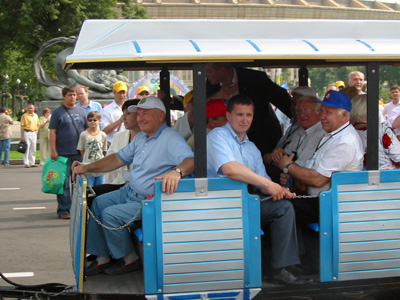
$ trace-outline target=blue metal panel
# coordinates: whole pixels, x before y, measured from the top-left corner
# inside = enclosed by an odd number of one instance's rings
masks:
[[[320,278],[321,282],[331,281],[333,277],[333,272],[332,267],[333,255],[332,246],[333,242],[332,238],[333,234],[333,225],[331,221],[332,209],[331,205],[332,201],[332,191],[329,191],[320,193]]]
[[[186,198],[185,192],[191,193],[195,192],[195,179],[184,179],[180,181],[178,189],[174,194],[177,198],[166,198],[166,206],[167,210],[163,211],[162,198],[165,198],[161,192],[161,181],[157,181],[155,185],[155,194],[154,198],[143,202],[143,232],[145,295],[158,295],[158,299],[164,291],[164,286],[163,277],[174,282],[182,276],[183,280],[178,286],[182,286],[184,290],[192,291],[184,285],[199,286],[204,293],[204,288],[208,283],[202,280],[198,283],[194,282],[190,282],[189,277],[196,278],[198,273],[178,274],[164,274],[164,267],[163,257],[168,257],[173,254],[166,253],[163,249],[163,214],[168,214],[175,201],[177,203],[184,201],[193,201],[194,205],[198,205],[201,197],[198,199]],[[229,195],[229,190],[241,190],[243,216],[243,220],[238,220],[238,222],[243,223],[243,245],[244,259],[243,288],[247,290],[249,287],[256,288],[261,287],[261,256],[260,233],[260,202],[258,197],[248,195],[246,184],[232,180],[228,178],[216,178],[208,180],[209,192],[216,191],[227,191]],[[215,271],[220,275],[214,277],[218,278],[224,273],[234,276],[230,281],[235,282],[235,275],[236,270],[228,271]],[[186,299],[191,299],[197,294],[195,289],[191,294],[181,294]],[[186,247],[190,249],[194,241],[191,238]],[[192,212],[186,204],[183,211]],[[243,292],[243,299],[248,299],[248,293]],[[212,195],[210,200],[206,197],[204,203],[208,203],[213,197]],[[174,286],[167,285],[169,290],[176,290],[170,288]],[[212,211],[215,207],[215,204],[210,206]],[[216,282],[209,281],[215,287]],[[174,294],[173,299],[179,299],[175,297],[179,294]],[[199,247],[205,243],[200,241]],[[215,288],[210,288],[210,291],[215,291]],[[205,264],[200,261],[196,263]],[[178,230],[177,234],[181,235]],[[176,234],[175,231],[171,234]],[[211,271],[206,271],[206,274]]]
[[[86,187],[86,182],[81,176],[77,176],[77,180],[74,184],[71,207],[71,217],[69,230],[70,232],[70,247],[73,264],[73,268],[78,291],[83,293],[84,257],[84,249],[83,249],[85,237],[86,217],[86,197],[85,193]]]
[[[157,254],[156,231],[156,223],[155,206],[156,198],[160,203],[160,195],[156,195],[153,199],[149,200],[145,200],[142,205],[142,217],[143,235],[144,261],[144,274],[145,290],[145,294],[157,294],[157,289],[159,282],[157,271]]]
[[[320,193],[320,204],[321,276],[321,281],[329,281],[400,276],[399,258],[400,254],[399,246],[400,238],[397,234],[400,230],[399,190],[400,170],[393,170],[389,171],[370,171],[335,173],[332,177],[332,187],[330,191]],[[380,205],[376,205],[379,201]]]

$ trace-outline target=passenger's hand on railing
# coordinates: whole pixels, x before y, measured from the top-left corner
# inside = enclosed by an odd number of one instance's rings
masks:
[[[162,191],[165,192],[167,193],[165,194],[171,194],[177,189],[179,181],[181,178],[181,176],[177,171],[173,170],[160,177],[156,177],[153,179],[158,180],[162,180]]]
[[[275,201],[285,199],[291,199],[296,197],[296,195],[295,193],[291,193],[287,188],[283,187],[278,184],[271,181],[270,181],[266,189],[267,189],[267,192],[273,197],[273,201]]]
[[[74,161],[71,166],[72,174],[72,179],[74,183],[76,180],[76,175],[79,174],[83,174],[86,172],[83,169],[82,163],[78,161]]]

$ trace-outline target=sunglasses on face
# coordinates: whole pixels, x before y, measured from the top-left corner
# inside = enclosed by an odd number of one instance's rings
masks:
[[[97,122],[99,120],[97,119],[89,119],[88,122]]]
[[[143,92],[138,95],[149,95],[149,93],[145,92]]]

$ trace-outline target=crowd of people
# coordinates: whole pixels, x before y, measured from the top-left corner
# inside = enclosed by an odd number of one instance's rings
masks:
[[[326,93],[321,101],[310,86],[299,86],[290,91],[288,86],[275,84],[264,72],[235,67],[227,63],[210,63],[206,65],[207,89],[206,117],[207,135],[207,177],[227,177],[247,183],[252,191],[271,198],[271,201],[261,201],[261,224],[267,228],[271,241],[268,278],[289,284],[306,284],[312,281],[301,275],[303,269],[301,258],[305,251],[298,231],[301,226],[319,221],[319,192],[329,190],[331,177],[334,172],[363,170],[366,159],[367,99],[364,90],[365,77],[361,71],[351,72],[348,77],[348,88],[341,79],[328,86]],[[88,88],[67,86],[62,90],[63,102],[52,112],[45,107],[41,118],[34,113],[35,107],[30,103],[21,121],[21,139],[29,144],[23,160],[26,168],[35,167],[36,137],[39,132],[42,165],[48,155],[55,161],[59,155],[69,158],[63,195],[57,195],[57,214],[62,219],[70,219],[70,178],[74,179],[77,174],[87,174],[88,186],[92,186],[96,196],[88,200],[94,217],[89,218],[87,228],[87,251],[96,258],[85,270],[87,276],[103,273],[120,274],[139,269],[141,265],[128,230],[109,230],[104,227],[121,227],[133,218],[141,220],[140,207],[141,201],[153,193],[155,179],[162,180],[162,189],[169,195],[175,191],[181,178],[192,174],[194,170],[193,104],[196,100],[192,90],[183,99],[184,114],[171,129],[165,122],[166,109],[161,99],[151,95],[147,86],[139,87],[136,99],[126,100],[128,87],[124,81],[117,81],[113,87],[114,101],[104,108],[98,103],[89,99]],[[379,135],[379,168],[392,169],[400,167],[400,143],[395,135],[400,133],[400,87],[396,85],[391,88],[391,101],[382,111]],[[13,122],[2,107],[0,113],[0,146],[5,149],[9,148],[9,132],[4,129]],[[3,164],[8,166],[8,158],[5,154]],[[306,198],[295,198],[298,194],[310,196]],[[100,220],[105,226],[99,225],[94,218]]]

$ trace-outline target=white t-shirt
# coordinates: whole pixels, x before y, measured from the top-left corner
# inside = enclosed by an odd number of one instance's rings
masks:
[[[84,164],[94,162],[104,157],[103,151],[107,151],[107,137],[104,132],[99,130],[96,135],[91,134],[87,129],[81,133],[77,147],[77,150],[84,150],[83,162]]]
[[[355,171],[361,171],[363,167],[363,159],[364,151],[361,139],[352,125],[348,122],[338,129],[330,133],[325,133],[311,159],[307,161],[305,167],[315,170],[322,175],[330,178],[334,172]],[[330,187],[330,182],[319,188],[316,187],[308,186],[307,191],[309,195],[317,195],[322,191],[327,191]]]
[[[119,120],[123,113],[121,108],[117,105],[115,101],[113,101],[113,102],[104,108],[103,109],[101,113],[101,126],[99,126],[103,129],[110,124],[115,122],[115,121]],[[125,130],[124,124],[122,122],[122,124],[111,132],[107,134],[107,140],[111,143],[114,136],[118,131],[122,131]]]
[[[400,107],[400,101],[396,104],[392,103],[394,102],[392,101],[387,104],[386,105],[383,110],[382,113],[384,120],[388,120],[389,118],[389,116],[392,110],[397,107]],[[390,126],[388,123],[387,124]]]

